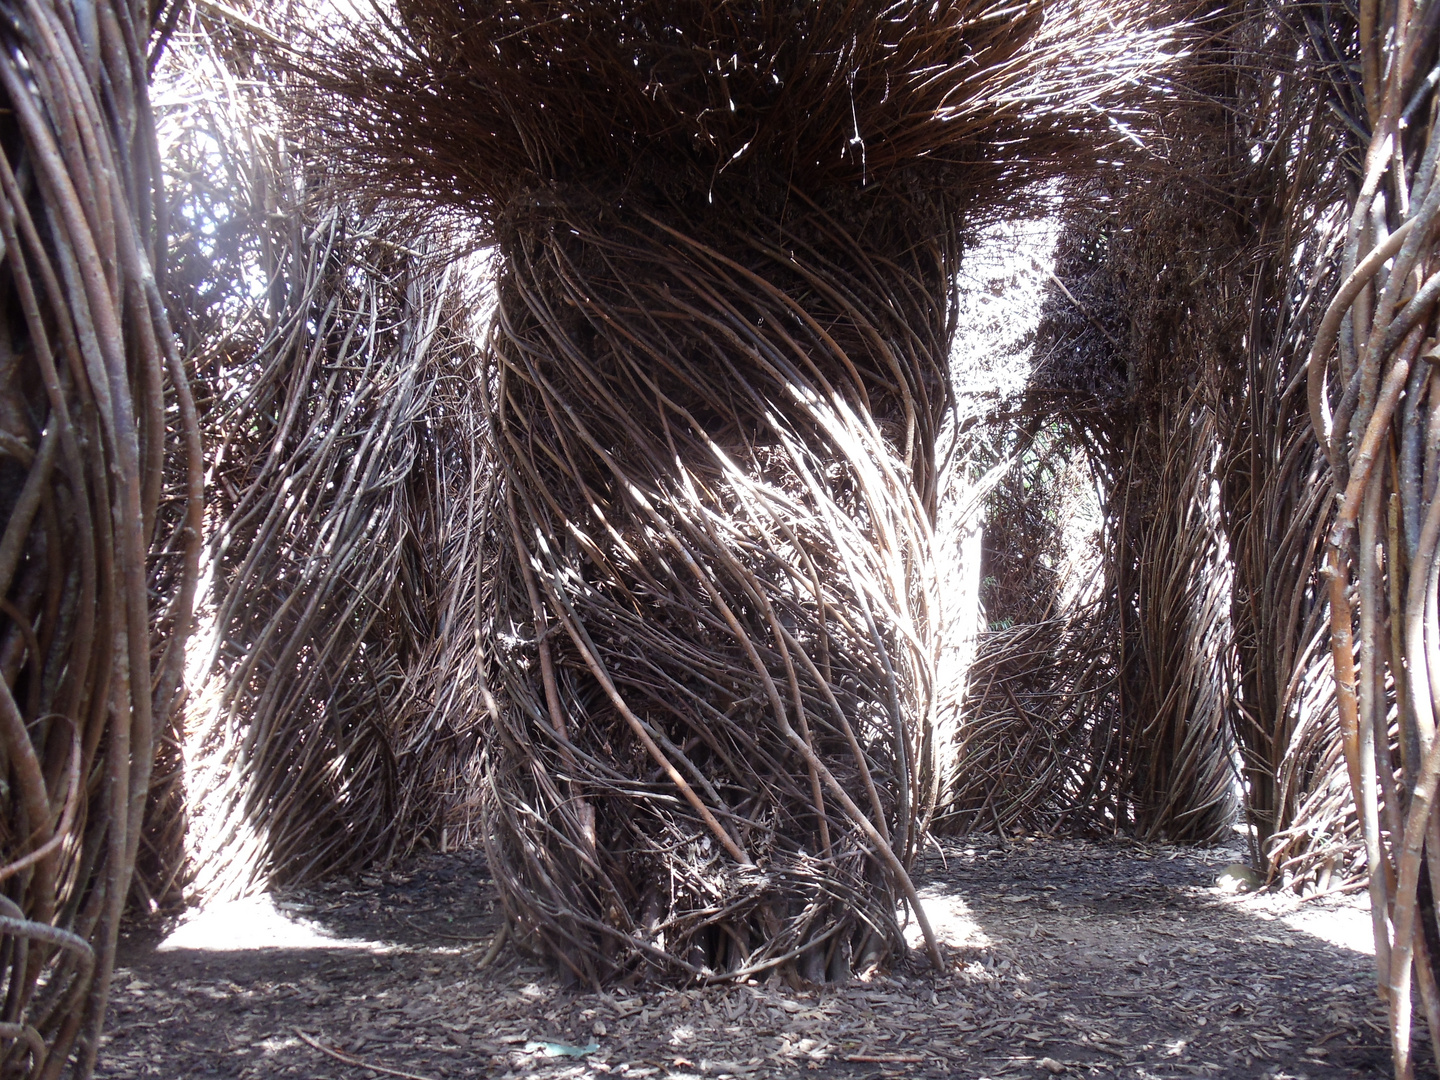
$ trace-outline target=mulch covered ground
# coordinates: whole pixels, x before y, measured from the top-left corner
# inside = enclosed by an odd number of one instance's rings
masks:
[[[780,983],[681,989],[614,987],[602,994],[564,989],[546,968],[507,948],[485,969],[479,967],[497,926],[494,897],[481,857],[428,854],[387,873],[279,895],[266,902],[279,931],[263,949],[245,923],[257,902],[207,915],[158,948],[155,936],[136,935],[124,944],[99,1077],[359,1078],[379,1075],[422,1077],[754,1077],[783,1075],[1038,1078],[1062,1076],[1327,1078],[1389,1075],[1385,1031],[1374,993],[1373,959],[1362,951],[1370,926],[1361,901],[1337,897],[1304,902],[1277,895],[1232,896],[1215,887],[1217,873],[1238,851],[1036,840],[999,844],[981,839],[948,844],[923,867],[924,897],[952,960],[948,972],[898,971],[837,987],[795,990]]]

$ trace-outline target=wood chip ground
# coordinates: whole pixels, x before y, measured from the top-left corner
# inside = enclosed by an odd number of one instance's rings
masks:
[[[428,1078],[752,1078],[769,1076],[1043,1078],[1048,1076],[1150,1078],[1194,1077],[1312,1080],[1389,1075],[1389,1061],[1370,957],[1362,951],[1369,920],[1361,899],[1334,897],[1304,902],[1282,895],[1229,896],[1215,886],[1217,873],[1237,851],[1070,841],[998,842],[982,839],[947,844],[922,867],[923,897],[946,945],[950,966],[938,979],[916,966],[837,987],[796,990],[779,983],[681,989],[614,987],[602,994],[565,989],[546,968],[507,948],[490,968],[476,969],[498,924],[484,860],[474,855],[425,855],[387,873],[276,895],[277,908],[311,934],[305,945],[246,949],[240,933],[207,947],[158,949],[155,935],[137,934],[125,942],[98,1077],[340,1079],[388,1075]]]

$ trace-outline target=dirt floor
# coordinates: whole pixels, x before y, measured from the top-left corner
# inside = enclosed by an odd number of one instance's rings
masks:
[[[673,990],[616,988],[602,994],[565,991],[544,968],[507,949],[485,970],[476,970],[497,926],[494,897],[481,857],[425,855],[392,872],[239,903],[195,917],[162,944],[139,934],[124,943],[99,1077],[301,1077],[340,1080],[378,1075],[429,1077],[760,1077],[765,1076],[1043,1078],[1053,1075],[1141,1078],[1193,1076],[1290,1080],[1389,1075],[1389,1057],[1376,997],[1364,900],[1225,894],[1216,876],[1240,851],[1066,841],[1019,841],[1003,846],[981,839],[949,844],[923,866],[923,897],[952,960],[943,978],[903,971],[808,992],[767,984]],[[1427,1043],[1421,1075],[1432,1073]]]

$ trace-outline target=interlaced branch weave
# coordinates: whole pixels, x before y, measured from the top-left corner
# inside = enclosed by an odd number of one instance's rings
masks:
[[[493,477],[484,467],[483,401],[476,389],[478,352],[458,285],[479,273],[476,260],[451,261],[450,234],[314,189],[307,142],[282,136],[278,98],[283,79],[254,48],[256,33],[278,40],[289,29],[274,13],[211,15],[192,9],[173,20],[169,50],[156,75],[158,129],[170,182],[173,234],[167,290],[197,398],[209,477],[199,627],[189,655],[190,692],[177,756],[152,815],[157,896],[215,900],[274,883],[306,880],[391,857],[469,823],[481,701],[476,637],[476,589]]]
[[[1315,305],[1323,314],[1312,333],[1303,375],[1311,430],[1326,458],[1336,508],[1323,544],[1340,742],[1364,842],[1380,995],[1388,1009],[1396,1077],[1413,1077],[1413,991],[1417,989],[1433,1042],[1440,1030],[1440,933],[1435,903],[1440,890],[1440,822],[1434,801],[1440,782],[1440,741],[1434,737],[1440,690],[1438,582],[1440,578],[1440,418],[1435,321],[1440,279],[1434,224],[1440,210],[1435,63],[1438,28],[1432,8],[1364,3],[1342,59],[1349,62],[1351,91],[1346,102],[1363,150],[1343,231],[1337,230],[1339,262]]]
[[[324,33],[301,66],[313,81],[299,113],[333,134],[338,183],[468,213],[499,245],[498,305],[486,374],[492,449],[501,472],[497,573],[488,609],[493,723],[486,777],[491,863],[513,927],[584,982],[643,966],[708,980],[770,971],[824,980],[902,948],[895,902],[909,900],[939,961],[907,874],[940,794],[934,720],[937,619],[931,528],[937,501],[934,446],[947,404],[951,282],[965,225],[1026,198],[1029,182],[1092,163],[1159,56],[1167,34],[1093,5],[948,1],[937,4],[602,4],[549,0],[492,6],[401,3],[392,21]]]
[[[198,571],[202,482],[198,424],[155,274],[164,266],[163,194],[148,96],[146,47],[153,12],[147,6],[107,2],[76,6],[38,1],[8,6],[0,30],[0,513],[0,950],[0,1075],[55,1078],[67,1067],[88,1076],[98,1050],[119,926],[141,840],[155,749],[177,702]]]
[[[1314,450],[1294,379],[1318,316],[1316,295],[1335,260],[1336,214],[1355,155],[1347,49],[1355,28],[1343,11],[1239,2],[1221,6],[1198,25],[1191,63],[1176,81],[1182,99],[1157,172],[1110,187],[1107,204],[1074,207],[1058,253],[1060,278],[1042,328],[1029,409],[1066,425],[1106,488],[1108,597],[1124,647],[1118,767],[1128,782],[1138,828],[1198,840],[1227,834],[1233,805],[1234,750],[1242,757],[1246,813],[1256,829],[1256,854],[1297,885],[1348,877],[1357,833],[1334,784],[1333,705],[1316,674],[1324,645],[1317,554],[1324,523],[1326,467]]]

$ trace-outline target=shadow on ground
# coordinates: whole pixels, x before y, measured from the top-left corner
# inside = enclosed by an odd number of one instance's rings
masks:
[[[682,989],[616,987],[600,994],[564,990],[545,968],[508,949],[479,970],[499,922],[484,860],[473,854],[423,856],[389,872],[253,900],[194,920],[162,945],[154,936],[134,935],[124,943],[99,1077],[300,1077],[335,1080],[374,1076],[355,1060],[414,1077],[746,1077],[806,1075],[845,1077],[1204,1077],[1294,1080],[1388,1076],[1389,1058],[1366,942],[1369,916],[1355,900],[1224,896],[1212,883],[1235,853],[1132,844],[1032,841],[1001,846],[982,840],[949,844],[922,869],[922,893],[952,962],[942,978],[908,971],[806,992],[772,984]]]

